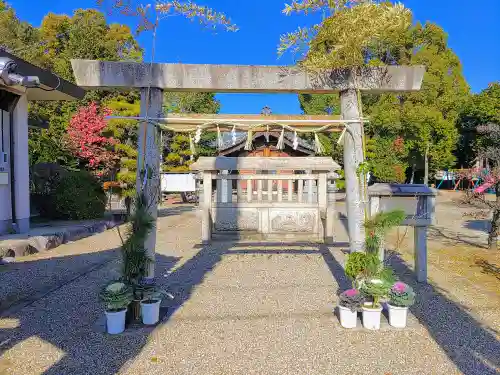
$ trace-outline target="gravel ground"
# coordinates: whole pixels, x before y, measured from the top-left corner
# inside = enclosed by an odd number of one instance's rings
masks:
[[[413,307],[409,326],[406,330],[385,329],[378,332],[342,330],[332,311],[338,289],[348,286],[341,270],[343,255],[339,249],[303,245],[291,246],[257,243],[221,243],[203,247],[199,246],[199,221],[195,213],[187,211],[176,215],[167,215],[158,220],[157,271],[158,282],[169,288],[176,297],[164,322],[153,330],[136,330],[114,338],[102,333],[97,329],[104,316],[96,295],[103,284],[119,275],[119,260],[101,258],[107,249],[116,247],[118,241],[114,232],[110,231],[57,248],[51,252],[53,257],[74,258],[68,265],[78,267],[79,252],[102,261],[96,269],[74,270],[76,274],[69,283],[52,282],[52,291],[21,308],[5,311],[0,321],[0,374],[16,375],[125,374],[219,375],[242,374],[445,374],[487,375],[497,374],[500,366],[500,348],[498,333],[478,321],[472,314],[434,285],[419,286],[414,283],[405,264],[395,259],[394,264],[404,280],[412,284],[419,294],[419,304]],[[45,259],[30,258],[34,275],[42,275],[45,269],[48,279],[61,270],[44,266]],[[499,314],[492,305],[490,314]]]

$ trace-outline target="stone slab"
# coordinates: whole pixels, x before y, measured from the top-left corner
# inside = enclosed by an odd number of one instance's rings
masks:
[[[257,231],[260,229],[259,208],[238,208],[240,209],[231,208],[217,207],[212,209],[212,216],[215,230],[220,231],[229,231],[244,230]]]
[[[360,68],[355,74],[350,70],[332,70],[311,74],[295,66],[222,65],[210,64],[190,64],[119,62],[71,59],[74,74],[78,85],[85,88],[100,88],[104,89],[119,88],[127,89],[153,86],[168,91],[244,92],[328,93],[356,88],[366,91],[419,91],[425,70],[425,66],[396,66]]]

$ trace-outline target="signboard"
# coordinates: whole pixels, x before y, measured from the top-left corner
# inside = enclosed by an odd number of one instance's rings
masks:
[[[196,192],[196,183],[195,174],[191,173],[161,173],[161,192],[169,192],[173,193],[178,192]]]

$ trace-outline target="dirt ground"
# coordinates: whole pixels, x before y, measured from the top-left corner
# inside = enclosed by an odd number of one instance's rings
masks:
[[[463,192],[440,191],[436,206],[436,224],[428,231],[428,259],[429,267],[432,271],[431,281],[440,286],[444,293],[449,295],[458,300],[472,312],[477,314],[483,321],[491,327],[500,328],[500,316],[490,313],[487,309],[500,306],[500,250],[490,250],[487,246],[488,221],[483,219],[476,220],[468,216],[470,212],[485,211],[460,203]],[[401,255],[403,259],[412,265],[414,261],[413,244],[413,230],[401,227],[391,233],[387,241],[390,249]]]
[[[411,307],[408,328],[400,330],[385,326],[380,331],[342,330],[333,311],[337,303],[337,292],[351,286],[343,271],[346,243],[345,223],[340,219],[336,226],[338,243],[334,246],[298,243],[292,244],[257,242],[222,242],[200,246],[200,219],[193,206],[177,205],[164,209],[158,221],[156,255],[157,283],[174,294],[175,299],[167,305],[169,311],[157,327],[128,331],[113,338],[103,332],[103,308],[97,297],[99,290],[109,281],[120,276],[119,238],[114,230],[60,246],[52,251],[18,259],[0,269],[0,298],[12,294],[12,284],[23,290],[23,300],[0,314],[0,375],[101,375],[127,374],[196,375],[269,374],[410,375],[498,375],[500,370],[500,307],[499,251],[487,250],[484,222],[474,222],[461,216],[468,209],[458,207],[449,194],[438,196],[435,226],[429,230],[428,254],[429,284],[417,283],[412,272],[413,234],[404,228],[396,229],[388,238],[388,260],[400,278],[417,291],[417,303]]]

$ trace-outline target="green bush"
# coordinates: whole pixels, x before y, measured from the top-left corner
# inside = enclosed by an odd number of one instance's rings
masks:
[[[68,172],[51,177],[45,180],[43,186],[34,186],[34,190],[32,196],[34,205],[42,217],[50,219],[69,220],[80,220],[101,218],[105,212],[106,197],[101,185],[90,173],[83,171],[66,171]]]

